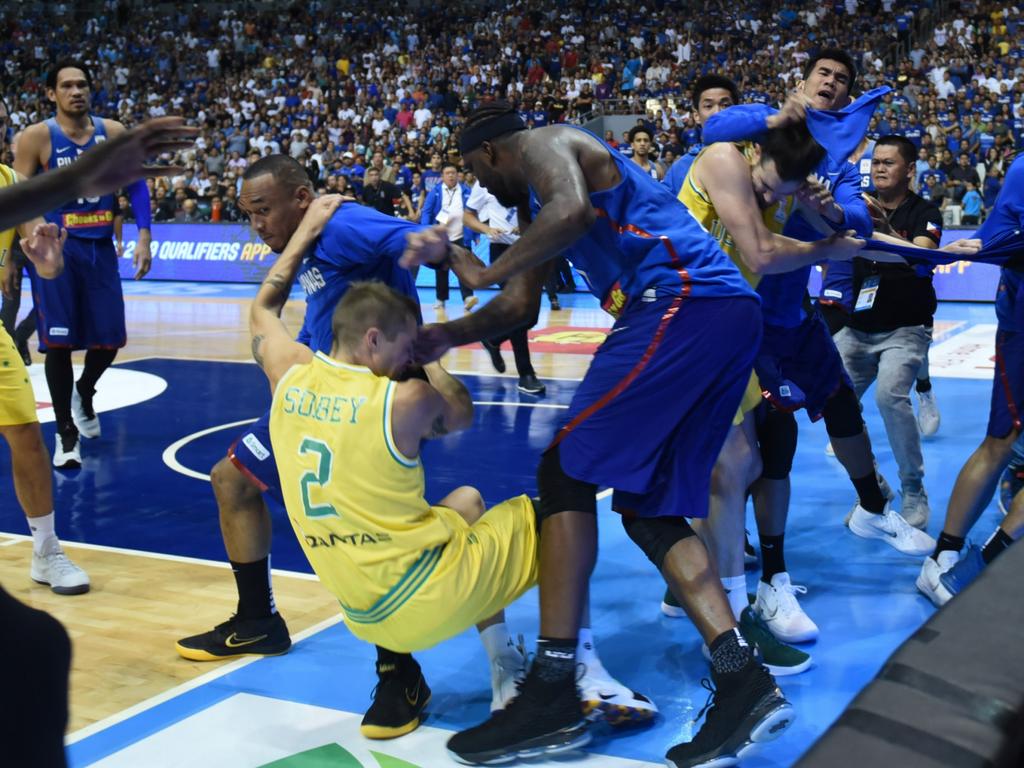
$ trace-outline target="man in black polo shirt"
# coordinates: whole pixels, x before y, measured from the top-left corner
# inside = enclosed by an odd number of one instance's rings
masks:
[[[371,166],[366,172],[362,198],[364,204],[390,216],[397,216],[400,205],[411,215],[412,209],[407,196],[394,184],[381,180],[381,174],[379,169]]]
[[[898,467],[902,486],[902,515],[909,523],[923,529],[927,523],[930,508],[923,484],[924,469],[919,432],[909,394],[930,345],[936,300],[931,273],[921,274],[914,267],[855,259],[853,293],[856,303],[845,328],[834,337],[859,398],[872,382],[877,382],[876,399]],[[941,237],[942,217],[938,208],[910,190],[916,155],[914,144],[902,136],[889,135],[878,139],[872,158],[872,178],[878,198],[871,205],[876,230],[902,238],[921,247],[937,248]]]

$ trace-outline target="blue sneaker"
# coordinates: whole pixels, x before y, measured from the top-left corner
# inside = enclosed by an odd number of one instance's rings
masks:
[[[999,481],[998,494],[998,507],[1004,516],[1008,514],[1013,500],[1016,495],[1024,486],[1024,467],[1011,465],[1005,469]]]
[[[940,585],[937,593],[943,605],[975,581],[986,566],[981,553],[981,548],[975,545],[971,545],[959,561],[951,568],[939,577]]]

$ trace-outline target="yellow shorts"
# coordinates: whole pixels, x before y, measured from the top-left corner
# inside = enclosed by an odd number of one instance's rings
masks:
[[[396,611],[378,623],[361,623],[346,612],[345,623],[356,637],[396,652],[412,652],[431,647],[462,632],[506,607],[536,583],[538,574],[538,538],[535,513],[530,498],[524,495],[502,502],[489,510],[471,527],[452,508],[434,507],[435,512],[444,517],[454,534],[441,554],[438,564],[426,582]]]
[[[38,422],[36,403],[28,372],[14,342],[4,328],[0,325],[0,426],[10,426]]]
[[[760,403],[762,399],[762,394],[758,378],[755,372],[752,372],[742,398],[740,406],[732,422],[733,426],[739,426],[743,422],[745,414],[755,409]]]

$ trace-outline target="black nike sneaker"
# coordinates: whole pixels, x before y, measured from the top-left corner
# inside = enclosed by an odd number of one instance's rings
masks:
[[[506,364],[501,353],[499,345],[488,339],[485,339],[480,342],[490,356],[492,364],[498,374],[506,372]]]
[[[535,374],[531,373],[520,376],[517,388],[521,393],[537,396],[541,396],[545,394],[546,390],[546,386],[537,378]]]
[[[508,762],[516,758],[530,758],[550,755],[580,748],[590,742],[591,736],[587,729],[588,725],[582,714],[582,704],[576,685],[568,685],[552,693],[552,686],[544,684],[531,672],[523,683],[519,695],[502,710],[494,712],[486,722],[455,735],[448,740],[447,749],[454,760],[469,765],[484,765]]]
[[[795,713],[767,670],[759,664],[751,663],[746,670],[733,674],[717,676],[712,673],[717,689],[706,679],[701,684],[711,692],[707,703],[697,717],[707,711],[705,722],[692,741],[673,746],[666,755],[667,765],[673,768],[699,768],[703,766],[718,768],[737,765],[759,744],[774,740],[795,721]]]
[[[284,654],[291,648],[291,642],[287,626],[280,614],[276,613],[269,617],[254,619],[241,619],[235,616],[210,631],[181,639],[176,644],[176,650],[184,658],[195,661],[214,661],[252,655],[270,656]]]
[[[418,664],[407,656],[408,661],[392,662],[376,662],[378,683],[373,692],[373,702],[364,715],[360,727],[361,734],[368,739],[393,739],[415,730],[422,722],[421,716],[431,697],[431,692]]]

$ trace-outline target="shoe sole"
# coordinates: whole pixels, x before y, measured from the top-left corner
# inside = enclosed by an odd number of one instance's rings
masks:
[[[919,592],[930,600],[937,608],[941,608],[951,597],[940,581],[935,589],[931,588],[926,579],[919,573],[915,583]],[[944,598],[942,593],[949,596]]]
[[[595,700],[584,700],[582,704],[584,715],[588,721],[594,722],[598,720],[602,720],[612,726],[616,726],[643,723],[653,720],[657,714],[657,709],[645,709]]]
[[[682,607],[669,605],[666,601],[661,601],[661,613],[667,617],[674,618],[686,618],[687,615],[685,611]]]
[[[236,653],[221,655],[217,655],[201,649],[189,648],[178,643],[175,643],[175,649],[182,658],[192,661],[204,662],[236,659],[248,656],[266,656],[266,657],[283,655],[289,652],[291,644],[282,650],[270,651],[243,651]]]
[[[538,390],[532,390],[517,386],[517,390],[521,393],[526,395],[535,396],[543,396],[546,392],[546,388]]]
[[[912,556],[922,556],[930,554],[934,548],[934,543],[925,547],[910,550],[898,548],[893,537],[872,527],[857,525],[855,518],[851,516],[848,526],[849,530],[859,537],[866,539],[875,539],[882,540],[894,549],[900,553]]]
[[[765,622],[774,637],[779,641],[786,644],[807,643],[816,641],[821,631],[817,628],[802,633],[790,634],[785,634],[778,631],[765,619]]]
[[[514,745],[505,750],[474,754],[460,755],[449,748],[447,750],[450,757],[458,763],[466,765],[497,765],[509,763],[521,759],[528,759],[549,756],[577,750],[590,743],[592,736],[586,729],[586,721],[580,723],[567,729],[529,741],[541,741],[554,738],[560,735],[564,737],[562,741],[552,744],[532,744]]]
[[[387,726],[360,724],[360,734],[366,738],[374,740],[388,740],[400,737],[415,730],[422,724],[423,720],[422,716],[433,697],[429,696],[423,703],[415,718],[407,723],[399,726]]]
[[[51,591],[59,595],[75,595],[84,594],[90,591],[91,584],[87,583],[83,585],[72,586],[68,587],[56,586],[45,580],[32,576],[32,580],[38,584],[50,587]]]
[[[708,760],[688,763],[678,762],[666,757],[666,765],[670,768],[727,768],[740,765],[742,761],[754,755],[761,744],[768,743],[777,739],[795,722],[796,716],[792,705],[784,700],[754,724],[747,739],[733,754],[716,756]]]
[[[81,469],[81,461],[72,459],[59,464],[55,460],[54,465],[55,469]]]

